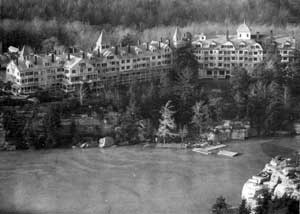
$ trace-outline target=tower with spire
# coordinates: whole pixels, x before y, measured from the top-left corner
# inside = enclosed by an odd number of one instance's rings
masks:
[[[96,43],[96,45],[94,49],[96,51],[102,52],[110,47],[110,43],[104,30],[102,30],[98,39]]]
[[[183,46],[184,44],[183,38],[180,30],[178,27],[176,27],[175,32],[173,36],[173,44],[175,48],[178,48]]]

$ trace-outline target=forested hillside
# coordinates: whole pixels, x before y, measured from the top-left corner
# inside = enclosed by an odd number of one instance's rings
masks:
[[[294,31],[295,35],[300,35],[300,31],[297,27],[300,21],[300,0],[0,0],[0,42],[2,39],[5,50],[9,45],[20,46],[26,44],[30,45],[37,49],[43,49],[43,43],[48,44],[50,38],[50,43],[79,46],[86,49],[90,48],[95,42],[101,30],[106,29],[113,41],[117,42],[128,33],[132,35],[134,39],[138,38],[143,40],[156,39],[161,36],[170,37],[173,32],[176,25],[184,28],[192,33],[205,32],[216,32],[221,33],[225,32],[224,28],[228,28],[232,31],[235,30],[237,25],[245,20],[251,27],[255,26],[254,32],[259,28],[267,31],[276,27],[275,33],[279,31],[285,32]]]
[[[296,23],[300,22],[300,0],[41,0],[2,0],[1,11],[2,18],[30,20],[36,17],[48,20],[53,18],[71,21],[81,21],[90,23],[92,25],[112,24],[113,26],[120,25],[130,26],[135,25],[140,25],[147,28],[159,25],[175,25],[173,24],[185,25],[190,22],[201,22],[205,21],[216,22],[223,22],[227,20],[234,23],[242,21],[245,17],[250,22],[279,24]]]

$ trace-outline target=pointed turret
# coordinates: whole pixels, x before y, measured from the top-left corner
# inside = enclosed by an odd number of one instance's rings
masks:
[[[95,50],[97,51],[99,48],[100,52],[101,52],[106,49],[109,48],[110,44],[109,40],[106,36],[106,34],[104,30],[102,30],[98,39],[96,43],[96,46],[94,50]]]
[[[32,49],[29,47],[24,45],[21,51],[20,50],[19,58],[24,61],[26,58],[26,57],[30,56],[31,52],[32,54]]]
[[[179,27],[176,27],[175,32],[173,36],[173,43],[176,48],[180,42],[181,44],[182,38],[181,31],[177,28]]]

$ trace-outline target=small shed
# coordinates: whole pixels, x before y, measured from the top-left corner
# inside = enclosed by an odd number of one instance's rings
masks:
[[[106,137],[99,139],[99,147],[102,148],[110,147],[114,145],[115,143],[114,144],[114,139],[111,137]]]

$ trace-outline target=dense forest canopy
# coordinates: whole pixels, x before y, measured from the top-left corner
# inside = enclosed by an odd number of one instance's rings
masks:
[[[129,34],[136,40],[146,41],[163,37],[171,37],[176,26],[180,26],[185,31],[193,33],[224,33],[228,27],[231,32],[235,32],[237,25],[245,20],[255,31],[266,32],[276,27],[278,32],[293,32],[298,38],[300,30],[297,26],[300,22],[300,0],[294,0],[0,0],[0,39],[3,43],[3,51],[10,45],[20,47],[25,44],[29,45],[38,50],[42,50],[46,39],[52,40],[66,46],[74,45],[84,49],[89,49],[94,45],[101,30],[105,29],[113,43],[119,43],[122,38]]]
[[[3,0],[0,2],[1,10],[1,18],[28,20],[31,20],[37,17],[47,20],[55,18],[59,20],[78,21],[86,22],[92,25],[97,25],[110,24],[114,26],[121,25],[130,26],[135,25],[148,28],[158,25],[185,25],[190,22],[202,22],[206,21],[215,22],[224,22],[224,20],[233,23],[241,22],[245,19],[254,23],[270,23],[275,24],[300,23],[300,4],[299,0],[41,0]]]

